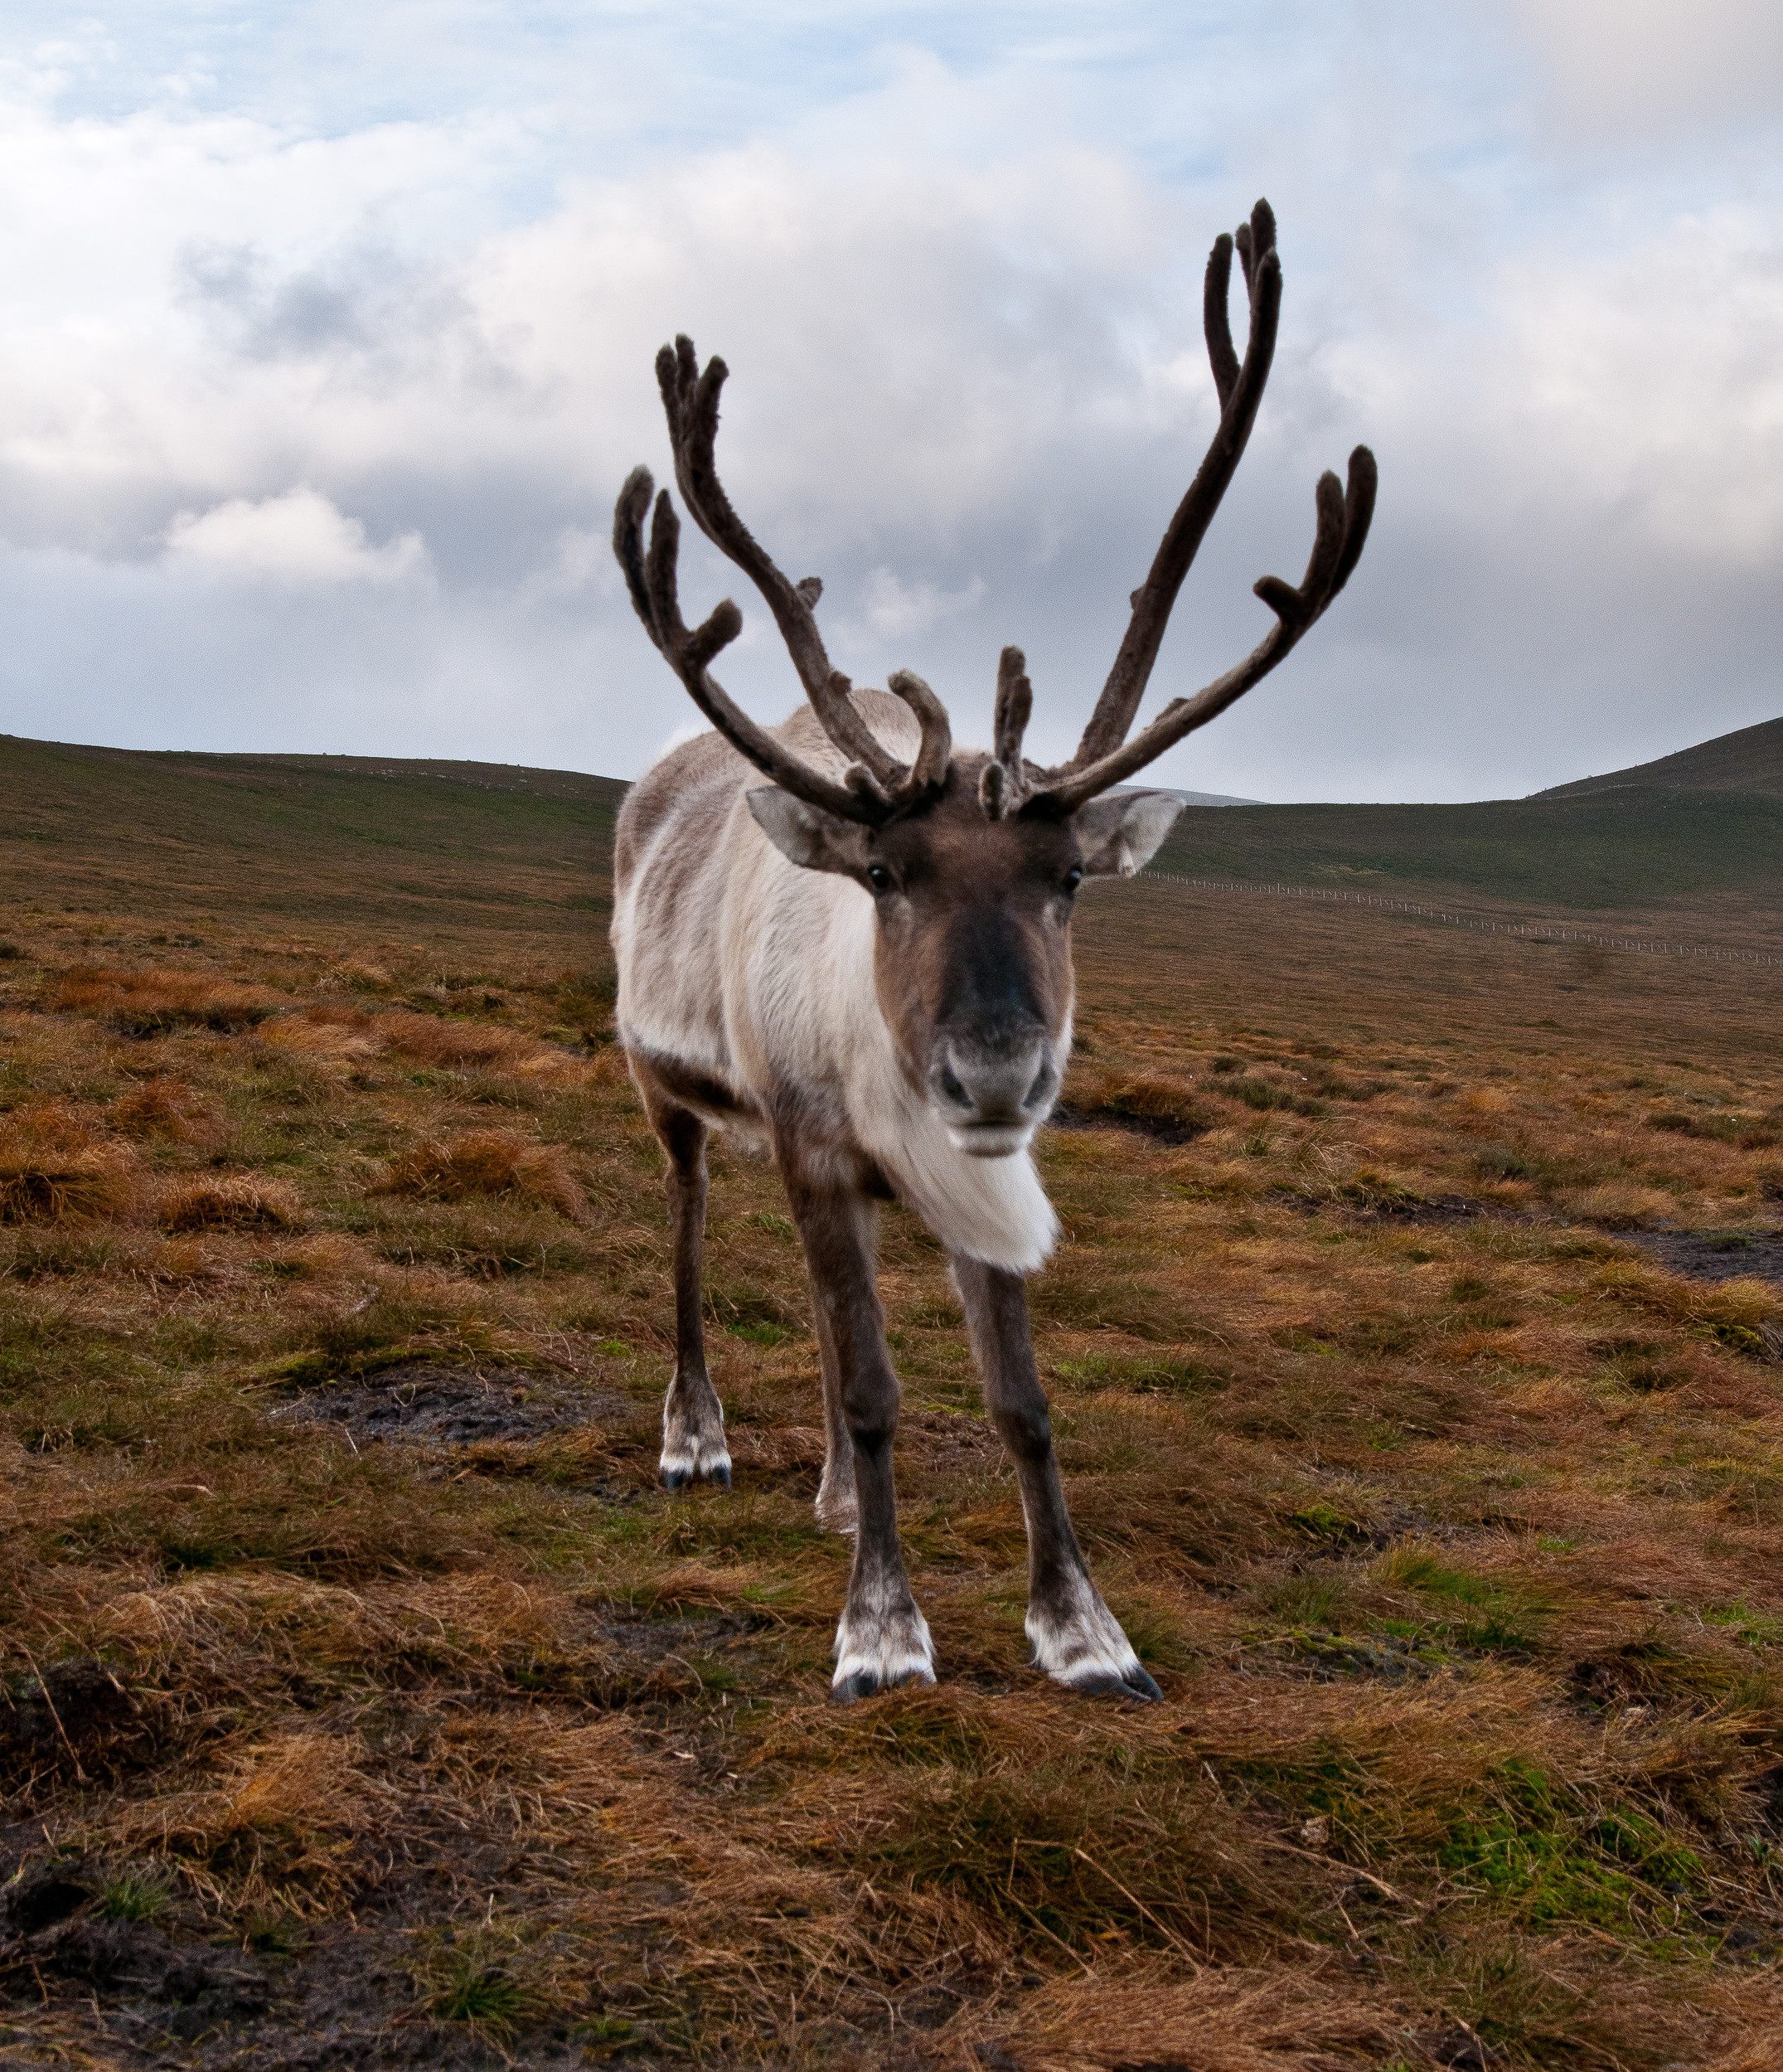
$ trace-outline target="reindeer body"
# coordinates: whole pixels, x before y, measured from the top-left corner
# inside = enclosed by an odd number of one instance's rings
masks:
[[[616,1020],[628,1052],[707,1078],[726,1101],[689,1102],[705,1121],[771,1152],[775,1113],[794,1103],[802,1133],[910,1205],[943,1245],[1001,1268],[1026,1274],[1051,1252],[1058,1226],[1028,1151],[993,1160],[970,1157],[953,1147],[926,1093],[900,1059],[876,992],[874,905],[851,881],[792,865],[760,829],[745,800],[758,774],[715,732],[671,750],[628,792],[616,834],[613,939],[620,981]],[[855,692],[853,704],[894,752],[914,753],[916,728],[906,707],[885,693]],[[775,733],[807,762],[841,773],[841,760],[810,713],[798,713]]]
[[[1277,623],[1244,661],[1128,739],[1177,592],[1246,445],[1272,357],[1282,287],[1272,215],[1261,201],[1234,239],[1219,239],[1208,265],[1204,328],[1222,414],[1207,455],[1167,529],[1076,756],[1053,770],[1029,763],[1021,746],[1033,696],[1019,649],[1002,652],[991,749],[956,755],[945,709],[924,682],[899,671],[885,692],[855,691],[831,665],[814,616],[821,583],[788,581],[739,519],[717,478],[715,451],[724,362],[700,366],[690,341],[662,348],[657,365],[681,493],[701,529],[754,583],[771,608],[805,687],[809,707],[773,730],[749,719],[709,671],[743,622],[728,599],[694,629],[682,621],[676,580],[679,522],[666,491],[642,538],[654,485],[638,468],[620,493],[613,541],[640,620],[715,730],[663,757],[628,793],[617,829],[614,924],[620,1039],[667,1162],[678,1340],[659,1468],[666,1485],[731,1481],[721,1408],[705,1367],[701,1287],[708,1134],[719,1127],[769,1150],[784,1180],[812,1279],[828,1444],[816,1507],[821,1523],[855,1533],[855,1554],[837,1638],[834,1695],[845,1701],[934,1675],[933,1647],[901,1558],[891,1463],[899,1397],[875,1285],[876,1205],[903,1200],[946,1247],[991,1419],[1013,1457],[1030,1541],[1029,1634],[1039,1667],[1073,1689],[1155,1699],[1160,1693],[1092,1582],[1068,1516],[1030,1333],[1023,1277],[1044,1261],[1058,1227],[1032,1163],[1031,1141],[1055,1099],[1069,1051],[1073,993],[1068,924],[1080,881],[1142,868],[1182,808],[1173,796],[1115,788],[1273,669],[1341,590],[1361,552],[1374,501],[1374,463],[1365,448],[1352,454],[1348,486],[1320,478],[1316,542],[1301,585],[1267,576],[1255,587]],[[1241,364],[1225,309],[1233,250],[1242,257],[1251,322]]]

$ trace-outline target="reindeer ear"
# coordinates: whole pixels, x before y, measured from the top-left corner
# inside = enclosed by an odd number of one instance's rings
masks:
[[[1151,859],[1183,809],[1184,802],[1165,792],[1109,793],[1090,801],[1078,810],[1072,820],[1081,846],[1084,871],[1090,876],[1130,876],[1145,866]]]
[[[802,867],[859,877],[867,866],[868,829],[816,808],[773,784],[750,790],[745,796],[753,817],[767,837],[789,861]]]

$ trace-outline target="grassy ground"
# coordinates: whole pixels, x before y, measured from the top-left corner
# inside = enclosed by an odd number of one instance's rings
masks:
[[[908,1554],[946,1681],[841,1714],[822,1702],[848,1549],[812,1526],[821,1417],[799,1253],[771,1171],[719,1154],[709,1294],[738,1487],[670,1499],[651,1486],[671,1322],[657,1156],[606,1033],[602,803],[511,796],[436,868],[438,784],[330,772],[308,821],[242,805],[227,872],[148,877],[156,828],[205,857],[203,826],[143,818],[12,850],[0,964],[0,2063],[140,2067],[671,2064],[1311,2072],[1312,2068],[1768,2066],[1783,2055],[1783,1584],[1782,1052],[1774,974],[1470,936],[1392,917],[1206,897],[1168,884],[1095,889],[1080,920],[1083,1051],[1043,1161],[1068,1236],[1034,1296],[1071,1498],[1099,1578],[1166,1694],[1149,1710],[1068,1701],[1024,1668],[1020,1507],[979,1404],[940,1257],[902,1211],[886,1217],[884,1291],[907,1399],[899,1460]]]

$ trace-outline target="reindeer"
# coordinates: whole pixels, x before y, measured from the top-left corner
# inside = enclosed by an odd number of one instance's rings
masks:
[[[892,1448],[900,1397],[875,1286],[876,1205],[901,1199],[947,1250],[990,1417],[1015,1460],[1030,1549],[1027,1631],[1038,1667],[1073,1690],[1153,1700],[1160,1694],[1092,1580],[1068,1512],[1031,1342],[1024,1281],[1050,1254],[1059,1226],[1034,1170],[1030,1145],[1057,1096],[1072,1041],[1072,904],[1086,877],[1131,875],[1150,861],[1182,808],[1170,794],[1114,789],[1241,696],[1278,664],[1341,590],[1362,552],[1377,490],[1372,453],[1352,453],[1346,488],[1328,472],[1316,485],[1316,539],[1301,585],[1267,576],[1254,586],[1277,622],[1248,657],[1191,697],[1175,699],[1127,740],[1177,594],[1244,450],[1271,369],[1282,283],[1272,212],[1259,201],[1248,224],[1216,240],[1204,274],[1204,332],[1221,412],[1217,431],[1131,604],[1126,634],[1073,757],[1050,769],[1024,759],[1032,695],[1021,651],[1002,650],[990,752],[953,749],[947,711],[925,682],[903,670],[881,691],[855,689],[831,664],[815,619],[820,580],[789,581],[736,516],[714,462],[724,366],[681,337],[657,359],[677,483],[696,524],[760,590],[792,657],[808,706],[777,729],[758,726],[712,677],[710,664],[743,626],[730,599],[690,630],[677,601],[678,521],[667,492],[656,497],[645,468],[628,478],[616,507],[614,547],[642,624],[715,730],[666,755],[628,792],[616,830],[614,925],[619,1040],[666,1162],[678,1347],[665,1404],[660,1478],[672,1491],[700,1478],[728,1489],[731,1462],[702,1340],[701,1284],[707,1138],[718,1128],[771,1153],[783,1178],[813,1288],[827,1447],[815,1507],[823,1526],[856,1536],[831,1692],[842,1703],[934,1677],[933,1642],[905,1572],[896,1522]],[[1248,297],[1248,335],[1240,362],[1227,314],[1234,244]]]

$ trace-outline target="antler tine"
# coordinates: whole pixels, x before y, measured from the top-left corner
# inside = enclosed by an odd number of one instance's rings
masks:
[[[906,769],[875,736],[851,704],[849,679],[831,668],[812,613],[823,587],[816,577],[789,583],[738,517],[717,475],[715,453],[719,398],[729,369],[715,356],[701,371],[692,342],[683,335],[658,352],[657,367],[680,488],[700,530],[751,577],[774,613],[814,711],[831,740],[851,760],[840,784],[807,765],[742,711],[709,673],[708,663],[742,630],[742,614],[728,598],[691,632],[682,620],[678,597],[679,522],[666,491],[657,495],[647,551],[642,526],[655,489],[648,470],[639,467],[626,479],[615,509],[613,542],[637,614],[705,716],[740,753],[782,788],[815,806],[861,824],[879,826],[927,799],[945,786],[951,754],[951,730],[945,709],[925,682],[906,671],[892,675],[889,687],[917,714],[922,735],[914,765]]]
[[[1212,371],[1223,414],[1240,374],[1239,361],[1232,342],[1229,318],[1230,279],[1233,240],[1222,233],[1211,249],[1204,278],[1204,330]]]
[[[637,612],[654,643],[668,660],[707,719],[745,758],[783,789],[829,813],[867,825],[883,824],[894,810],[888,800],[864,788],[836,784],[807,766],[740,710],[710,675],[708,664],[742,630],[742,615],[732,599],[723,599],[699,628],[690,630],[683,621],[678,596],[679,522],[666,490],[657,495],[647,551],[642,541],[642,519],[654,488],[648,469],[639,468],[627,478],[615,509],[614,545]]]
[[[638,466],[627,477],[616,504],[613,541],[616,558],[620,561],[635,611],[659,652],[664,649],[663,638],[657,625],[646,577],[642,531],[643,521],[655,493],[653,479],[647,467]]]
[[[1061,773],[1061,781],[1048,784],[1032,803],[1050,812],[1068,813],[1134,774],[1234,702],[1277,665],[1340,594],[1360,557],[1372,518],[1378,487],[1378,468],[1370,449],[1359,445],[1350,455],[1346,489],[1328,472],[1316,486],[1317,531],[1305,577],[1298,587],[1267,575],[1254,585],[1255,593],[1277,614],[1277,624],[1245,660],[1189,699],[1174,700],[1141,734],[1091,764]]]
[[[1025,672],[1025,659],[1021,649],[1009,645],[1001,652],[993,732],[993,758],[981,774],[980,803],[988,819],[1007,817],[1018,808],[1028,793],[1022,744],[1032,707],[1032,688]]]
[[[906,669],[890,673],[886,687],[915,712],[922,729],[916,759],[894,793],[900,809],[940,790],[945,784],[952,750],[950,722],[945,707],[924,680]]]
[[[1064,773],[1075,773],[1115,750],[1125,738],[1142,698],[1176,596],[1242,457],[1257,415],[1272,361],[1280,311],[1281,276],[1273,213],[1262,200],[1233,239],[1217,239],[1208,263],[1204,295],[1204,328],[1209,361],[1221,405],[1221,418],[1199,468],[1163,536],[1144,585],[1134,593],[1129,627],[1079,746]],[[1227,315],[1231,255],[1235,243],[1248,291],[1249,323],[1243,362],[1236,361]]]
[[[1023,739],[1031,714],[1033,696],[1031,684],[1025,672],[1025,658],[1022,649],[1010,645],[1001,651],[993,731],[993,754],[1019,786],[1023,773]]]
[[[684,334],[659,351],[656,366],[668,424],[678,485],[695,523],[716,547],[748,574],[768,604],[785,641],[809,701],[829,737],[850,761],[861,764],[882,790],[893,785],[901,768],[857,714],[850,700],[850,683],[831,663],[813,614],[823,586],[817,577],[790,582],[739,517],[720,481],[715,459],[719,400],[729,370],[722,358],[714,355],[701,372],[693,342]]]

